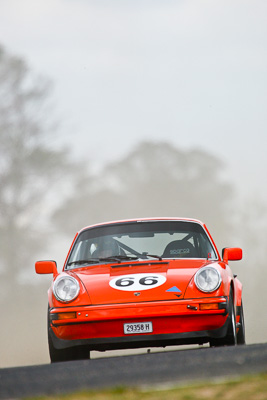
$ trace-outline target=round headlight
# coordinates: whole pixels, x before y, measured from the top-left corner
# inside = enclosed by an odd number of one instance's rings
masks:
[[[221,276],[217,269],[213,267],[208,266],[203,268],[202,268],[196,273],[195,278],[195,283],[199,290],[200,290],[204,292],[212,292],[218,289],[221,283]]]
[[[80,289],[80,287],[78,281],[74,278],[70,276],[61,276],[57,278],[56,279],[53,286],[53,292],[58,301],[65,302],[69,302],[73,300],[78,296]]]

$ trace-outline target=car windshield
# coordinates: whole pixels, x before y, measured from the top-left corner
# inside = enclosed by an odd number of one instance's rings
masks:
[[[91,264],[117,262],[124,262],[128,260],[163,259],[198,258],[213,259],[218,259],[215,250],[204,228],[198,222],[176,221],[134,221],[136,222],[120,223],[106,225],[90,228],[81,232],[77,238],[68,260],[66,269],[79,268]]]

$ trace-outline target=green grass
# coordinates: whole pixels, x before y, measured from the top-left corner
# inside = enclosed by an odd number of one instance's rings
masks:
[[[93,400],[160,400],[221,400],[267,400],[267,373],[262,374],[245,376],[234,380],[226,380],[223,382],[210,382],[202,383],[180,387],[166,388],[161,387],[151,388],[133,388],[119,387],[111,390],[91,391],[76,392],[75,394],[27,398],[27,400],[84,400],[88,399]]]

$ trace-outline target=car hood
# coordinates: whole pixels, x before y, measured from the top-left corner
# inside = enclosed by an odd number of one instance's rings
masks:
[[[138,262],[115,264],[111,264],[92,266],[71,271],[71,275],[78,277],[87,291],[93,305],[128,303],[181,299],[183,298],[188,285],[197,270],[201,267],[208,264],[207,260],[164,260],[162,261]]]

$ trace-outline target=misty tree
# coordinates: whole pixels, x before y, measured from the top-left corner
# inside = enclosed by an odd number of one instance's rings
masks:
[[[49,107],[49,101],[51,86],[46,79],[35,76],[23,60],[9,54],[0,46],[0,233],[1,237],[0,248],[0,274],[2,285],[6,288],[9,282],[14,281],[25,268],[33,268],[33,261],[38,250],[44,246],[45,241],[41,234],[47,220],[48,200],[52,206],[52,193],[53,183],[60,181],[60,177],[68,173],[69,163],[65,152],[56,150],[53,145],[53,135],[55,131]]]
[[[77,190],[72,191],[75,195],[71,196],[62,208],[54,215],[58,225],[66,231],[74,233],[74,230],[90,224],[108,220],[128,218],[168,216],[188,217],[203,219],[216,235],[218,241],[224,241],[223,233],[229,239],[231,224],[229,213],[234,194],[231,183],[223,181],[222,174],[224,166],[218,158],[206,152],[194,149],[186,151],[176,148],[168,143],[142,142],[121,160],[107,164],[97,176],[83,177],[82,181],[77,182]],[[67,220],[64,215],[68,215]]]

